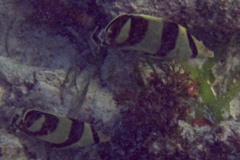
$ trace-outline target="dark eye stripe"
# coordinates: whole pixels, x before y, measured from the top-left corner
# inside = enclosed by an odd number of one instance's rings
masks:
[[[197,54],[198,56],[198,51],[195,43],[191,35],[187,32],[187,36],[190,48],[191,48],[192,52],[191,58],[196,58]]]
[[[132,16],[131,18],[132,22],[131,20],[131,25],[130,30],[129,37],[126,41],[124,45],[134,45],[142,41],[142,40],[145,36],[146,33],[148,29],[148,21],[145,19],[141,17],[136,16]]]
[[[24,117],[24,126],[27,128],[31,127],[35,122],[43,116],[42,114],[36,111],[30,111],[26,113]]]
[[[114,41],[119,34],[121,30],[123,25],[128,21],[130,16],[126,15],[123,15],[114,20],[110,23],[108,25],[105,30],[106,34],[105,37],[106,35],[105,39],[110,39]],[[110,42],[110,45],[115,45],[115,43],[114,42]],[[109,30],[111,30],[111,33],[109,33]]]
[[[131,25],[129,33],[129,36],[127,40],[122,43],[117,45],[118,47],[125,46],[134,45],[141,42],[143,38],[144,38],[146,33],[148,29],[148,20],[145,19],[139,16],[129,16],[130,19],[131,17]]]
[[[164,22],[162,33],[161,44],[158,55],[163,57],[165,56],[171,51],[175,48],[176,42],[178,37],[179,29],[177,24],[172,22]]]
[[[58,126],[59,120],[56,116],[47,113],[43,113],[38,111],[29,111],[25,116],[24,118],[25,120],[23,129],[26,134],[33,136],[38,136],[47,135],[55,131]],[[29,131],[28,127],[29,127],[34,124],[35,121],[42,117],[43,115],[45,118],[45,120],[40,130],[35,132]]]

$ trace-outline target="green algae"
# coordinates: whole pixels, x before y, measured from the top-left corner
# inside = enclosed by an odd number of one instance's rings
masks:
[[[222,94],[221,96],[217,95],[216,94],[212,89],[213,83],[218,79],[214,76],[213,72],[213,68],[222,58],[222,56],[226,56],[227,51],[226,50],[226,46],[231,45],[235,42],[235,41],[234,37],[229,43],[229,44],[223,47],[219,48],[216,52],[214,57],[212,58],[207,59],[203,64],[201,68],[190,66],[190,65],[186,63],[182,63],[183,66],[189,71],[190,75],[191,78],[199,83],[198,93],[202,100],[202,105],[200,106],[206,106],[204,107],[196,108],[196,118],[205,118],[210,116],[208,115],[214,116],[210,119],[212,119],[217,122],[224,120],[228,117],[226,114],[229,114],[229,104],[232,99],[240,92],[240,83],[239,81],[235,82],[234,81],[239,72],[238,70],[231,73],[225,81],[226,83],[226,93]]]
[[[211,59],[207,59],[201,68],[196,67],[194,66],[190,66],[190,65],[186,63],[182,63],[186,70],[188,70],[190,74],[190,78],[196,81],[200,84],[199,86],[198,93],[199,93],[201,97],[203,102],[206,103],[211,102],[216,100],[215,96],[212,90],[211,89],[211,84],[215,79],[214,74],[213,76],[212,69],[214,65],[215,65],[217,61],[216,58],[209,58]]]

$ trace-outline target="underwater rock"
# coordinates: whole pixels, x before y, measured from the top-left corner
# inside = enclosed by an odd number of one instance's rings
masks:
[[[232,116],[234,120],[239,120],[240,116],[240,99],[239,95],[235,97],[229,104],[230,108],[230,112],[229,112],[231,116]]]
[[[65,103],[65,106],[61,105],[60,92],[61,94],[61,85],[66,77],[66,73],[62,70],[47,70],[42,68],[32,67],[16,63],[16,62],[4,57],[0,57],[0,63],[1,71],[0,69],[1,81],[3,86],[6,90],[5,96],[2,100],[7,104],[11,104],[17,107],[21,107],[28,108],[43,106],[49,106],[48,110],[52,110],[54,108],[60,108],[61,112],[67,114],[66,109],[69,104],[69,101]]]
[[[3,129],[0,129],[0,159],[3,160],[11,160],[15,159],[22,160],[28,160],[28,158],[25,154],[24,151],[24,147],[19,140],[19,139],[12,135],[8,133]]]
[[[2,102],[5,102],[5,105],[13,105],[18,108],[37,108],[56,113],[67,115],[69,110],[80,110],[83,102],[85,98],[86,94],[94,100],[87,105],[98,107],[97,111],[100,115],[100,109],[108,105],[110,110],[115,105],[113,100],[111,100],[111,94],[108,94],[105,92],[100,93],[99,85],[95,82],[90,84],[91,79],[95,72],[96,68],[90,65],[80,72],[80,73],[74,70],[70,70],[66,72],[63,70],[54,70],[35,67],[30,67],[25,65],[19,64],[7,58],[0,57],[0,63],[1,71],[0,69],[1,80],[2,86],[5,93],[3,93]],[[103,103],[108,102],[107,99],[109,99],[109,105]],[[98,116],[99,118],[104,116]],[[108,108],[102,109],[104,110]],[[87,89],[92,88],[89,90]]]
[[[221,158],[237,160],[240,156],[239,151],[239,136],[240,132],[239,127],[239,122],[228,120],[230,121],[225,121],[218,124],[217,126],[213,127],[206,126],[202,127],[192,127],[184,122],[182,121],[179,122],[179,126],[182,130],[181,136],[182,135],[184,139],[188,139],[189,146],[183,146],[188,148],[184,148],[188,153],[191,158],[189,159],[194,159],[197,157],[201,159],[203,158],[203,153],[205,158],[208,157],[209,159],[214,158],[218,159]]]

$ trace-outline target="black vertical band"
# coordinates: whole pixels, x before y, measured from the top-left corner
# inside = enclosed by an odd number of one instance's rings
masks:
[[[171,51],[175,48],[176,42],[178,37],[179,29],[178,25],[176,23],[170,22],[164,22],[163,27],[162,33],[161,44],[158,55],[163,57],[165,56]]]
[[[187,36],[190,48],[191,48],[192,52],[191,58],[196,58],[197,54],[198,56],[198,51],[195,43],[191,35],[187,32]]]
[[[95,143],[99,143],[100,141],[97,131],[91,126],[92,133],[93,139]]]

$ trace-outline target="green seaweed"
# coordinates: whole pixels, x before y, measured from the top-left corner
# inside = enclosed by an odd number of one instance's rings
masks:
[[[206,106],[209,108],[208,109],[201,107],[196,109],[196,117],[199,118],[207,117],[208,114],[213,115],[212,119],[213,119],[217,122],[226,119],[225,113],[229,113],[229,103],[240,91],[240,82],[233,83],[238,71],[235,72],[230,75],[226,81],[227,83],[227,92],[221,96],[217,98],[211,88],[212,84],[215,80],[212,70],[216,63],[218,63],[226,51],[224,48],[220,48],[216,53],[214,58],[210,58],[205,61],[201,68],[190,66],[187,62],[181,64],[189,71],[190,75],[191,78],[199,83],[198,93],[202,100],[202,106]],[[213,113],[208,113],[211,112]]]
[[[204,103],[208,103],[216,100],[214,94],[211,89],[211,84],[215,79],[213,74],[212,71],[213,66],[215,65],[217,61],[216,58],[210,58],[212,59],[207,59],[201,68],[190,66],[190,65],[186,63],[182,63],[183,66],[189,71],[190,75],[191,78],[196,81],[199,82],[200,85],[199,86],[198,92],[200,95]]]
[[[224,115],[222,114],[225,112],[229,112],[229,103],[237,94],[238,93],[240,92],[240,82],[238,82],[230,88],[228,90],[228,92],[227,92],[216,100],[209,103],[209,104],[211,107],[216,116],[217,120],[221,120],[225,119]]]

